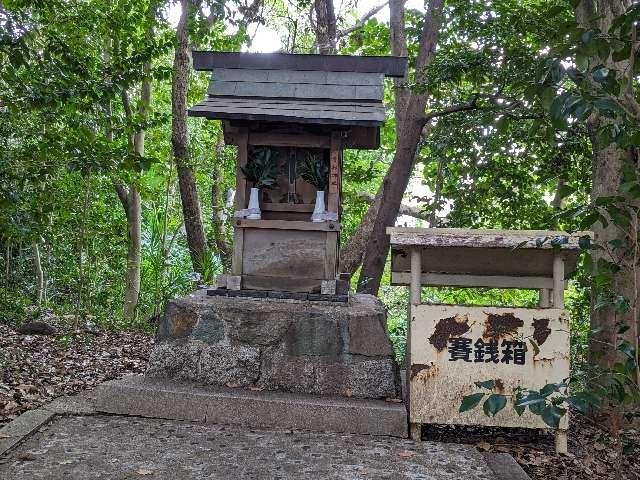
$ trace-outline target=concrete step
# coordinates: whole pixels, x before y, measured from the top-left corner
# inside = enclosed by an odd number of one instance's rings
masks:
[[[122,379],[106,382],[98,386],[94,392],[94,404],[97,412],[155,418],[184,420],[244,426],[254,428],[319,431],[392,436],[406,438],[408,433],[405,404],[382,401],[337,397],[328,397],[205,386],[140,376],[130,376]]]

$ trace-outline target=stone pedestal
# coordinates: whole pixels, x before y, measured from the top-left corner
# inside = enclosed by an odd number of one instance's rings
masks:
[[[371,295],[352,295],[347,304],[305,301],[212,296],[207,296],[204,290],[188,296],[170,301],[158,328],[147,376],[187,380],[209,385],[221,385],[251,389],[361,398],[397,398],[400,394],[398,370],[385,326],[386,313],[380,301]]]

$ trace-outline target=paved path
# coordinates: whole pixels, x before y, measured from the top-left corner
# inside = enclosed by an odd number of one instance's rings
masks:
[[[468,446],[427,442],[418,443],[397,438],[301,432],[251,431],[237,427],[135,417],[96,415],[85,416],[56,416],[51,423],[42,427],[23,443],[0,458],[0,478],[4,480],[123,479],[168,479],[172,480],[203,479],[311,479],[315,480],[394,479],[433,480],[457,479],[474,480],[493,480],[497,478],[480,453]]]

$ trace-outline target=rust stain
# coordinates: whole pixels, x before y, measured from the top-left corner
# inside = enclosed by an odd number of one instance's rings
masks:
[[[424,384],[430,378],[434,376],[438,373],[438,367],[432,363],[427,365],[423,364],[415,364],[411,365],[411,374],[410,376],[411,380],[415,380],[420,381]]]
[[[515,317],[513,313],[495,314],[487,313],[487,319],[484,333],[482,337],[487,338],[498,339],[507,336],[511,336],[516,334],[518,328],[523,327],[524,323],[522,319]]]
[[[457,316],[440,319],[436,325],[435,331],[429,338],[429,342],[439,351],[445,349],[451,336],[458,336],[467,332],[470,328],[468,321],[468,315],[461,317]]]
[[[495,379],[494,382],[494,391],[495,389],[496,393],[503,394],[505,390],[504,384],[502,380],[500,379]]]
[[[533,322],[534,330],[533,337],[536,342],[538,346],[542,345],[547,339],[551,333],[551,329],[548,327],[550,320],[546,318],[538,319],[534,318]]]

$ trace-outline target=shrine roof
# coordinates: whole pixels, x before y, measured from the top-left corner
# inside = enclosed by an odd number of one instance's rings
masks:
[[[193,52],[194,69],[213,71],[206,99],[189,109],[189,115],[213,119],[266,121],[332,125],[352,125],[376,127],[382,124],[386,117],[383,101],[385,76],[403,76],[407,59],[398,57],[368,57],[329,55],[267,54],[248,53]]]
[[[393,253],[392,272],[410,272],[409,251],[415,248],[422,250],[422,273],[459,275],[532,277],[553,277],[553,257],[558,251],[565,260],[565,274],[568,275],[576,271],[577,261],[581,251],[579,243],[581,237],[594,235],[590,232],[576,232],[571,234],[558,231],[532,230],[497,230],[438,228],[405,228],[389,227],[388,232]]]

